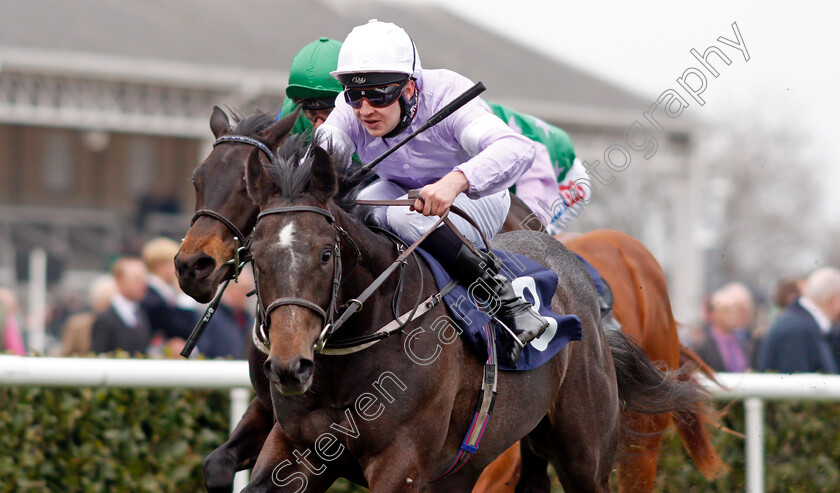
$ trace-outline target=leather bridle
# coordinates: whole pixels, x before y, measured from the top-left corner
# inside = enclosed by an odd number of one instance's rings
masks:
[[[308,206],[290,206],[286,207],[270,208],[259,213],[257,223],[266,216],[293,212],[309,212],[322,215],[336,231],[335,244],[333,248],[333,258],[334,268],[329,305],[326,310],[317,304],[304,298],[296,297],[281,297],[273,300],[267,307],[263,308],[261,296],[259,292],[257,274],[255,269],[258,303],[262,322],[259,327],[258,336],[263,344],[270,346],[266,325],[269,325],[271,312],[278,307],[286,305],[295,305],[305,307],[319,315],[323,323],[323,328],[315,344],[317,350],[324,347],[327,339],[331,334],[337,308],[338,293],[342,278],[342,264],[341,251],[342,239],[351,246],[355,254],[355,262],[350,272],[356,267],[361,256],[361,252],[356,244],[345,230],[336,224],[335,218],[329,210],[320,207]]]
[[[242,268],[247,262],[251,260],[251,255],[249,247],[250,240],[250,236],[254,229],[246,235],[231,221],[221,214],[210,209],[201,209],[196,211],[191,219],[191,226],[195,223],[197,219],[204,216],[213,218],[220,222],[232,233],[234,240],[234,257],[222,265],[232,265],[232,279],[237,280]],[[276,159],[267,145],[259,140],[250,137],[239,135],[224,135],[216,140],[213,144],[214,148],[220,144],[225,143],[238,143],[250,145],[262,151],[268,158],[270,162],[274,163]]]
[[[307,206],[294,206],[266,209],[258,215],[257,223],[267,215],[291,212],[312,212],[324,216],[337,231],[334,259],[335,265],[329,307],[326,311],[310,300],[294,297],[284,297],[274,300],[263,310],[259,288],[257,288],[258,302],[262,323],[258,322],[255,332],[255,341],[265,348],[270,347],[266,326],[271,312],[277,307],[285,305],[296,305],[305,307],[317,313],[324,322],[324,326],[314,346],[315,352],[322,352],[325,348],[328,339],[355,313],[362,309],[365,301],[379,288],[395,269],[404,264],[409,255],[413,255],[415,249],[443,222],[470,248],[475,248],[452,224],[448,217],[450,210],[464,218],[478,231],[485,245],[489,248],[489,242],[474,220],[454,204],[439,218],[435,224],[410,246],[401,250],[400,254],[362,293],[342,304],[343,312],[336,320],[335,315],[337,306],[338,288],[342,284],[340,254],[341,237],[351,244],[356,253],[356,265],[361,255],[358,247],[346,231],[335,223],[335,219],[330,211],[319,207]],[[376,333],[347,340],[335,346],[363,348],[392,335],[398,331],[385,326]],[[444,294],[438,293],[424,303],[418,301],[410,312],[396,318],[397,324],[396,329],[400,330],[417,315],[421,315],[438,303]],[[356,201],[361,205],[409,206],[415,202],[411,199]],[[418,311],[421,304],[425,304],[425,309]],[[452,283],[447,292],[458,283]],[[258,286],[257,274],[255,269],[255,279]]]

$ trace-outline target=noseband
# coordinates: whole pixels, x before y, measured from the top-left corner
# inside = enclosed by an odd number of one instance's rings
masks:
[[[295,305],[304,307],[318,314],[323,322],[323,328],[315,344],[316,350],[323,348],[334,321],[338,296],[338,290],[342,280],[341,243],[342,237],[351,245],[355,253],[357,264],[361,254],[359,248],[346,231],[335,223],[335,219],[330,211],[323,208],[311,206],[292,206],[267,209],[258,214],[257,222],[265,216],[290,212],[310,212],[319,214],[325,217],[328,222],[336,231],[335,243],[333,254],[334,272],[331,287],[330,303],[326,311],[317,304],[307,299],[296,297],[283,297],[275,299],[263,310],[262,305],[262,299],[259,293],[258,282],[254,283],[257,287],[258,306],[261,311],[262,322],[258,335],[264,345],[268,346],[270,343],[265,325],[269,324],[271,312],[278,307],[286,305]]]
[[[209,209],[202,209],[195,212],[191,220],[191,226],[195,223],[198,218],[204,216],[210,217],[215,219],[222,223],[233,234],[234,242],[234,257],[222,265],[233,265],[233,279],[237,280],[242,268],[251,258],[250,251],[248,247],[250,240],[250,233],[246,235],[231,221],[217,212]],[[228,142],[245,144],[253,146],[263,152],[273,164],[275,158],[267,145],[260,141],[250,137],[238,135],[226,135],[217,139],[213,144],[214,148],[220,144]]]

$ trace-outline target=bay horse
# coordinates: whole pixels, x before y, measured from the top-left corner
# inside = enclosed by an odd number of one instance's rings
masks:
[[[482,443],[470,460],[449,475],[443,474],[456,455],[473,418],[485,364],[455,338],[447,339],[440,324],[435,334],[422,328],[449,319],[445,306],[437,304],[420,319],[408,319],[393,336],[354,354],[326,355],[316,352],[340,307],[348,305],[391,265],[401,251],[401,244],[372,230],[348,211],[352,201],[343,202],[338,195],[338,178],[330,155],[320,147],[301,145],[303,138],[290,138],[272,158],[258,149],[251,150],[246,173],[247,193],[261,208],[250,245],[268,357],[264,364],[277,419],[254,466],[251,482],[245,491],[326,491],[339,476],[367,486],[371,492],[462,492],[472,488],[486,465],[522,438],[536,457],[552,463],[566,491],[607,492],[619,439],[622,405],[644,413],[669,411],[683,413],[705,399],[700,387],[658,370],[626,336],[613,330],[608,336],[602,331],[597,293],[585,269],[569,250],[541,232],[515,231],[495,237],[492,247],[526,256],[558,273],[559,281],[551,302],[552,311],[578,315],[582,328],[582,339],[568,344],[547,363],[526,372],[499,372],[498,395]],[[394,313],[408,313],[436,293],[430,268],[416,256],[406,258],[406,270],[421,275],[389,276],[333,336],[344,341],[366,337],[392,322]],[[408,354],[437,355],[430,361],[419,361]]]
[[[229,261],[240,244],[233,239],[249,235],[256,220],[258,209],[246,194],[244,182],[245,161],[254,144],[243,140],[217,145],[195,171],[193,180],[196,190],[196,211],[207,210],[216,212],[225,222],[208,215],[197,215],[182,244],[176,260],[179,282],[184,291],[201,302],[209,301],[219,284],[231,271]],[[693,354],[678,343],[663,273],[647,250],[632,238],[617,234],[638,245],[610,259],[594,259],[588,251],[584,256],[600,270],[615,292],[615,316],[622,324],[623,330],[640,343],[650,359],[664,363],[665,367],[672,370],[695,364],[710,372]],[[228,441],[205,459],[205,480],[210,491],[229,491],[234,471],[252,466],[273,421],[270,408],[269,385],[262,371],[262,354],[252,348],[251,378],[257,395]],[[634,436],[648,438],[643,450],[623,458],[619,465],[619,486],[621,491],[651,491],[658,452],[658,433],[668,425],[669,414],[644,420],[625,412],[631,420],[631,428],[642,433]],[[272,115],[254,115],[239,121],[236,128],[231,128],[226,113],[215,107],[210,122],[214,137],[242,137],[274,148],[285,137],[294,122],[294,115],[275,123]],[[722,463],[715,457],[703,424],[707,417],[701,403],[677,423],[686,447],[705,475],[710,476],[721,469]],[[512,479],[519,475],[519,445],[511,448],[487,474],[475,491],[513,491]],[[524,228],[531,211],[513,195],[511,211],[505,230]],[[628,283],[645,289],[622,290]],[[624,442],[634,440],[633,436],[622,436]],[[538,229],[540,223],[532,222],[532,229]],[[683,378],[689,378],[689,372],[682,372]],[[617,269],[610,266],[610,262],[618,263]],[[584,249],[575,244],[571,248]]]

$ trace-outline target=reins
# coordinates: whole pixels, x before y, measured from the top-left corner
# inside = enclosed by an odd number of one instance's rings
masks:
[[[364,166],[358,176],[371,172],[382,160],[422,132],[446,118],[486,89],[483,83],[479,82],[450,102],[429,118],[423,125],[376,159]],[[202,209],[194,214],[191,225],[201,216],[213,217],[221,222],[234,233],[234,258],[225,263],[233,265],[233,279],[237,280],[241,268],[251,259],[250,244],[250,233],[246,238],[233,223],[217,212],[207,209]],[[209,305],[204,315],[196,325],[187,340],[185,346],[180,353],[182,357],[189,357],[210,320],[221,299],[221,295],[231,279],[227,277]],[[250,137],[239,135],[224,135],[213,142],[213,147],[225,142],[242,143],[256,147],[264,153],[272,164],[277,164],[275,155],[265,143]],[[335,329],[329,330],[332,324],[327,324],[319,339],[322,349],[329,331],[333,333]],[[481,231],[472,220],[464,216],[479,232],[488,250],[489,244]],[[447,224],[460,239],[466,240],[448,221]],[[255,329],[254,340],[259,348],[260,340]],[[350,318],[346,311],[340,318]],[[325,313],[321,316],[326,320],[329,316]],[[474,250],[473,246],[467,241],[467,245]],[[236,246],[239,241],[242,246]],[[435,226],[440,225],[440,220]],[[398,322],[402,317],[397,317]]]
[[[200,209],[194,213],[190,223],[191,227],[201,217],[210,217],[222,223],[233,234],[234,244],[233,258],[223,264],[232,266],[225,275],[222,284],[209,304],[203,315],[191,332],[180,355],[186,358],[190,356],[216,310],[221,299],[222,294],[231,280],[237,282],[240,273],[245,264],[251,260],[250,241],[250,233],[246,235],[231,221],[221,214],[210,209]],[[264,153],[273,164],[277,160],[267,145],[257,139],[240,135],[224,135],[212,143],[214,148],[220,144],[228,142],[246,144],[255,147]]]
[[[414,253],[417,247],[441,224],[446,224],[469,248],[476,249],[454,226],[448,216],[450,211],[456,213],[478,230],[483,242],[489,248],[487,238],[472,218],[457,206],[451,206],[418,240],[402,250],[396,259],[356,297],[342,304],[343,311],[336,319],[334,315],[337,304],[338,287],[341,281],[340,246],[340,237],[336,236],[336,253],[334,257],[335,265],[329,306],[327,310],[308,300],[294,297],[284,297],[273,300],[263,311],[262,323],[255,327],[254,339],[259,349],[266,353],[270,345],[267,332],[264,325],[268,322],[271,311],[280,306],[287,305],[296,305],[305,307],[317,313],[324,322],[324,326],[314,345],[315,352],[333,355],[348,354],[362,350],[402,330],[406,324],[423,315],[440,302],[443,296],[453,289],[458,283],[452,282],[441,291],[422,301],[418,301],[410,311],[394,318],[390,323],[371,334],[347,339],[332,343],[327,342],[335,333],[353,314],[362,310],[366,301],[373,295],[396,269],[405,263],[407,258]],[[312,212],[324,216],[340,235],[350,241],[358,256],[359,250],[346,231],[337,225],[331,212],[319,207],[297,206],[268,209],[260,213],[257,221],[268,215],[290,212]],[[391,200],[371,200],[357,201],[357,205],[390,206],[412,206],[418,193],[413,189],[408,196],[414,198]],[[258,300],[258,304],[262,308],[262,302]]]

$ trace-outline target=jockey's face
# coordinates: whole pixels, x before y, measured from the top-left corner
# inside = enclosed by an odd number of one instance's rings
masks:
[[[334,102],[336,95],[328,95],[328,96],[308,98],[293,98],[293,102],[301,108],[303,114],[310,122],[314,128],[318,128],[327,118],[334,108]]]
[[[385,135],[392,131],[398,124],[400,120],[401,112],[400,104],[398,99],[389,105],[382,107],[373,107],[366,98],[362,98],[361,105],[357,108],[353,108],[354,114],[361,123],[369,135],[376,137],[380,137]],[[413,96],[415,89],[414,80],[409,80],[403,89],[404,98],[409,99]],[[391,84],[396,86],[399,84]]]
[[[329,108],[313,110],[305,109],[303,111],[304,115],[312,124],[313,128],[317,129],[327,118],[334,108],[332,107]]]

